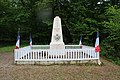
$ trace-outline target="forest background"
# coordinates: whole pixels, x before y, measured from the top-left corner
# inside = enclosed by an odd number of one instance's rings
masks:
[[[99,31],[100,35],[100,40],[101,54],[111,60],[115,63],[120,65],[120,0],[0,0],[0,47],[2,47],[8,45],[15,45],[18,30],[20,30],[21,45],[22,44],[28,44],[29,46],[29,36],[31,32],[32,36],[33,44],[49,44],[51,40],[51,36],[52,30],[53,20],[55,16],[60,16],[62,23],[63,35],[65,44],[79,44],[80,36],[81,34],[82,36],[82,41],[84,45],[95,46],[96,32]]]

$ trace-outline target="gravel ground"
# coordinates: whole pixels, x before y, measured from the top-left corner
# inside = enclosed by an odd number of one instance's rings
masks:
[[[13,62],[13,54],[11,53],[0,53],[0,80],[120,80],[120,66],[118,66],[106,60],[102,59],[101,60],[104,64],[103,66],[93,65],[52,65],[48,66],[32,65],[14,65]]]

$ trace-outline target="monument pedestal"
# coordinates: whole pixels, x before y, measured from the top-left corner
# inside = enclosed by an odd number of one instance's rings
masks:
[[[50,43],[50,49],[65,49],[65,47],[64,43]]]

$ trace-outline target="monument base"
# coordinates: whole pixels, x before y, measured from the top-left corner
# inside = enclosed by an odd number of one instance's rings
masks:
[[[54,55],[58,56],[61,55],[65,55],[65,47],[64,43],[51,43],[50,46],[50,54],[48,55]]]
[[[57,49],[57,50],[61,49],[65,49],[65,44],[61,42],[62,43],[55,42],[57,43],[53,42],[55,43],[50,43],[50,49]]]

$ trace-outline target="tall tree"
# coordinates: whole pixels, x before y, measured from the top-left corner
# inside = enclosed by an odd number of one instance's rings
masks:
[[[120,21],[120,9],[116,6],[112,6],[110,4],[106,10],[106,14],[105,14],[107,19],[109,20],[105,21],[102,23],[104,27],[104,28],[103,32],[102,30],[103,34],[107,34],[106,38],[104,39],[103,44],[105,46],[103,46],[107,54],[108,52],[108,55],[117,56],[119,56],[120,58],[120,52],[119,54],[120,50],[120,40],[119,42],[120,38],[120,23],[119,25]]]

